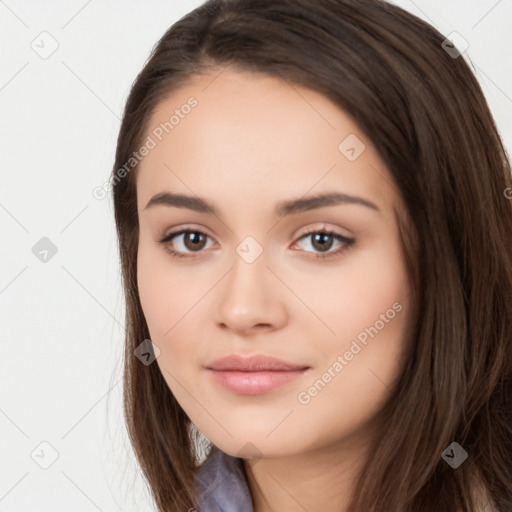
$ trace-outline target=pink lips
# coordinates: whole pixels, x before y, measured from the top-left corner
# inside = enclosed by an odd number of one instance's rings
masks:
[[[304,365],[298,365],[268,356],[260,355],[244,356],[232,355],[219,359],[208,365],[207,368],[216,382],[225,388],[238,394],[255,395],[267,392],[281,385],[296,379],[305,373],[309,367]]]

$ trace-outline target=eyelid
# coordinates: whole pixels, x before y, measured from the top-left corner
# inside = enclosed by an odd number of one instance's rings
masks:
[[[165,234],[161,237],[164,238],[170,236],[171,234],[175,234],[180,233],[184,231],[189,231],[200,232],[206,234],[212,238],[213,238],[208,229],[203,226],[199,225],[191,224],[181,224],[176,226],[165,231]]]
[[[298,239],[308,234],[325,231],[327,232],[331,232],[339,236],[347,239],[351,239],[351,236],[342,234],[339,230],[340,228],[332,226],[328,223],[324,222],[322,223],[316,224],[311,227],[309,227],[304,230],[301,230],[293,237]]]

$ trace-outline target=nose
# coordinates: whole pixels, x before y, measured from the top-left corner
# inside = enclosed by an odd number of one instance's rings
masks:
[[[247,262],[242,258],[235,254],[232,268],[221,284],[219,282],[218,300],[215,312],[215,320],[217,325],[223,329],[228,329],[239,334],[245,334],[264,331],[272,331],[283,327],[288,317],[288,312],[285,304],[287,290],[283,283],[276,277],[275,272],[270,270],[265,259],[261,256],[251,263]]]

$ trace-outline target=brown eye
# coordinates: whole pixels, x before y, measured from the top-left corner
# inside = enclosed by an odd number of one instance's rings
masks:
[[[313,251],[304,251],[307,252],[313,252],[315,257],[318,259],[323,259],[340,255],[343,252],[347,250],[355,243],[355,239],[345,237],[332,231],[320,230],[315,231],[311,231],[301,236],[298,240],[309,239],[310,241],[310,245],[313,249]],[[341,246],[336,250],[330,251],[336,240]]]
[[[192,230],[182,230],[178,232],[171,233],[159,241],[164,247],[167,252],[176,257],[186,257],[190,254],[202,252],[200,251],[205,248],[207,240],[210,237],[206,234],[200,231]]]
[[[170,255],[177,258],[192,257],[196,254],[200,254],[206,246],[209,236],[201,231],[193,230],[182,230],[177,232],[171,233],[158,241]],[[355,243],[355,239],[348,238],[332,231],[320,230],[315,231],[311,231],[301,236],[298,241],[309,238],[312,251],[305,250],[304,252],[313,252],[315,259],[323,259],[337,256],[349,249]],[[338,249],[331,251],[333,245],[336,241],[341,245]]]

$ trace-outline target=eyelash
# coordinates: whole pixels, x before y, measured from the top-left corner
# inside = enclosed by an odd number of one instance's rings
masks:
[[[298,240],[305,238],[310,235],[315,234],[321,234],[331,236],[344,244],[343,246],[333,252],[325,253],[315,253],[315,259],[322,260],[338,256],[351,248],[355,242],[356,239],[348,238],[328,229],[313,229],[308,231],[299,237]],[[179,231],[173,232],[167,235],[158,241],[171,256],[175,258],[194,258],[196,255],[185,254],[175,250],[170,247],[169,243],[174,238],[180,235],[188,233],[194,233],[204,235],[210,238],[207,234],[199,230],[189,229],[184,229]],[[200,250],[197,254],[201,252]]]

